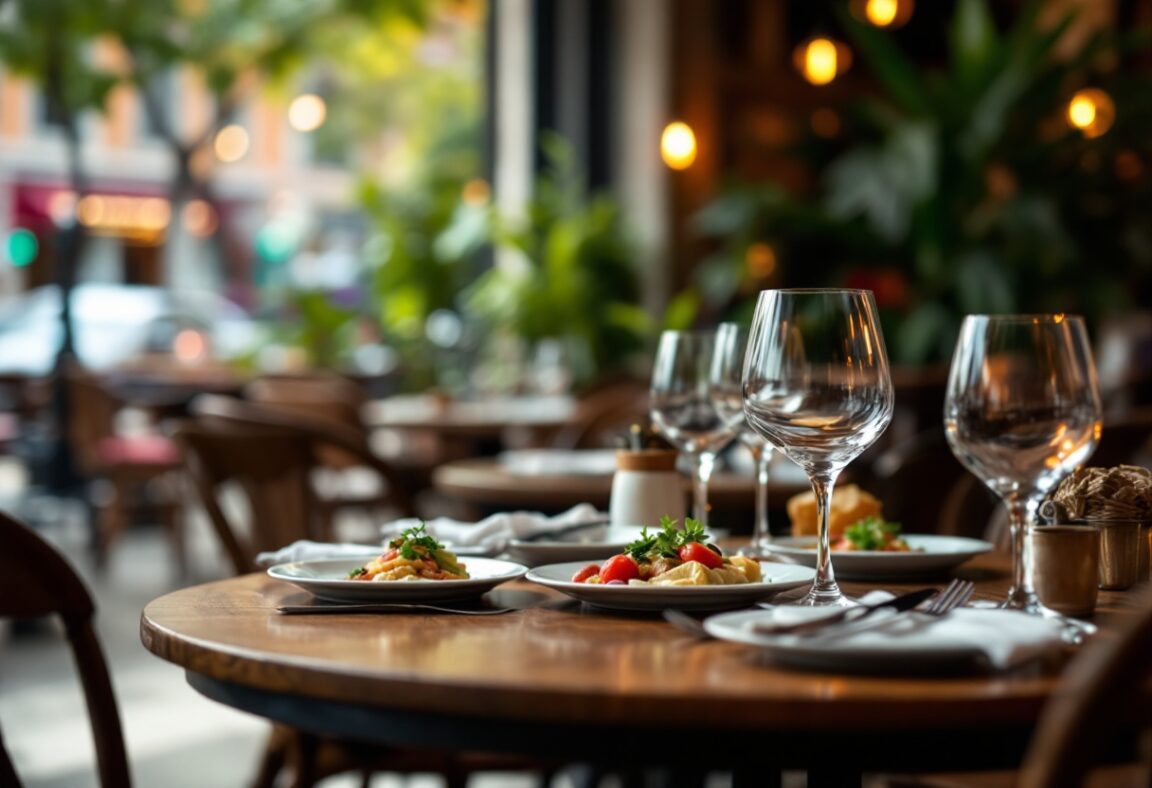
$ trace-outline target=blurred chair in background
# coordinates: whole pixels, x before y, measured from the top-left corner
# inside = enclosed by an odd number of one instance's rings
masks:
[[[104,386],[98,378],[74,366],[67,374],[70,415],[69,439],[75,461],[82,474],[91,480],[89,503],[96,512],[95,547],[97,564],[102,566],[107,559],[110,549],[128,526],[133,504],[139,502],[154,505],[168,533],[179,572],[184,575],[186,564],[180,505],[178,470],[181,466],[179,450],[170,438],[142,424],[135,429],[123,430],[118,428],[118,420],[129,411],[129,405]]]
[[[617,380],[584,393],[578,401],[572,423],[561,429],[552,442],[554,448],[568,449],[615,448],[619,439],[626,439],[633,424],[648,425],[648,383],[631,380]]]
[[[326,532],[330,534],[337,516],[347,511],[358,511],[372,516],[395,507],[397,495],[392,488],[413,489],[409,479],[402,478],[403,472],[389,461],[387,477],[365,463],[364,454],[374,455],[361,414],[367,398],[362,388],[347,378],[335,375],[318,375],[306,377],[268,377],[255,380],[246,387],[244,393],[248,400],[282,413],[307,419],[319,426],[326,424],[346,434],[348,440],[356,440],[358,445],[355,452],[332,445],[318,446],[319,465],[313,473],[317,492],[317,504],[321,509]]]
[[[95,605],[86,587],[67,560],[56,549],[28,527],[4,514],[0,514],[0,591],[0,617],[20,619],[59,615],[70,646],[83,691],[94,741],[100,784],[106,788],[127,788],[130,784],[130,774],[118,709],[103,651],[93,626]],[[21,785],[9,755],[0,740],[0,785],[17,786]]]

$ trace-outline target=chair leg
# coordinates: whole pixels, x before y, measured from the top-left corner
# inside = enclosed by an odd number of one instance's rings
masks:
[[[289,728],[279,725],[273,725],[268,737],[258,770],[257,774],[252,783],[250,788],[274,788],[278,778],[287,763],[288,753],[292,745],[293,733]]]
[[[111,482],[112,497],[99,511],[97,552],[96,557],[97,566],[102,568],[106,565],[111,547],[118,539],[126,526],[127,506],[127,487],[123,481],[116,479]]]

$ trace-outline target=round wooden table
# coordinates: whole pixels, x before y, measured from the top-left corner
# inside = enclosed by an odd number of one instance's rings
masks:
[[[1044,702],[1055,687],[1053,666],[1031,666],[1001,675],[875,677],[787,670],[764,664],[755,649],[727,642],[696,639],[652,615],[601,612],[544,587],[524,582],[509,583],[489,593],[494,604],[519,608],[510,614],[483,617],[445,614],[339,615],[278,615],[276,605],[306,601],[307,595],[294,586],[257,574],[179,590],[151,602],[142,613],[141,640],[151,652],[186,669],[189,682],[204,695],[239,709],[316,732],[409,745],[550,755],[586,762],[676,765],[768,772],[782,768],[830,769],[839,774],[878,770],[967,769],[1016,765]],[[1007,586],[1007,562],[1002,556],[983,556],[957,572],[979,582],[979,596],[1000,596]],[[1113,608],[1122,595],[1104,592],[1101,605]],[[871,586],[845,582],[844,589],[858,594]],[[893,592],[923,584],[886,583]]]

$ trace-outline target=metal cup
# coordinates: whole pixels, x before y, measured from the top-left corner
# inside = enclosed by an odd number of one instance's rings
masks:
[[[1099,587],[1106,590],[1126,590],[1139,581],[1147,578],[1148,552],[1148,523],[1140,520],[1092,520],[1091,525],[1098,528],[1101,534],[1100,545]]]
[[[1034,527],[1031,531],[1033,562],[1033,582],[1037,595],[1046,606],[1063,614],[1073,616],[1091,615],[1095,609],[1098,593],[1098,579],[1100,531],[1092,527],[1083,525],[1060,524]]]

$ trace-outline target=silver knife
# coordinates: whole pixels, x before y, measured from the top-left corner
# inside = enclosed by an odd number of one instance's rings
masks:
[[[890,609],[896,612],[908,611],[937,594],[937,588],[925,588],[896,596],[883,602],[867,605],[860,605],[841,609],[830,615],[791,624],[774,624],[767,622],[754,624],[752,628],[754,632],[761,634],[803,634],[821,631],[831,625],[841,622],[855,622],[867,617],[879,610]]]
[[[419,603],[364,603],[360,604],[325,604],[303,605],[284,605],[277,607],[277,612],[286,615],[312,614],[390,613],[433,612],[467,615],[496,615],[512,612],[513,608],[459,608]]]

